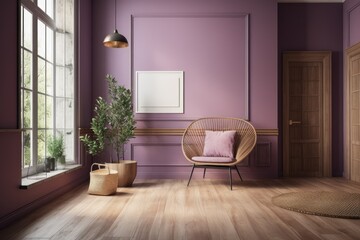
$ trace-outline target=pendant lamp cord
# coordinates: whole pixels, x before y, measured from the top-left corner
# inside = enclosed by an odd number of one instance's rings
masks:
[[[116,13],[116,9],[117,11],[116,6],[116,2],[118,1],[114,0],[115,2],[115,11],[114,9],[115,13],[115,20],[114,18],[115,25],[114,23],[115,27],[115,31],[117,29],[116,24],[116,16],[117,18]]]

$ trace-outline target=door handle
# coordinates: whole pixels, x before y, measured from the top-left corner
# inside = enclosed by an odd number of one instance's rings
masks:
[[[294,124],[301,124],[301,121],[297,121],[289,120],[289,124],[290,126]]]

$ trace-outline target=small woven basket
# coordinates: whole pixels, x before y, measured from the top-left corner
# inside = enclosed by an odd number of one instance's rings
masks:
[[[88,192],[89,194],[100,195],[109,195],[113,194],[117,191],[118,179],[118,173],[116,170],[112,170],[107,166],[105,164],[93,163],[91,167],[90,178],[90,182]],[[93,170],[93,165],[97,165],[99,169],[95,170]],[[100,168],[103,167],[105,168]]]

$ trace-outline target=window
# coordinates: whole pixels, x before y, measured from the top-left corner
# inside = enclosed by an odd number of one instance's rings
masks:
[[[74,42],[75,30],[75,0],[21,0],[20,9],[20,63],[19,70],[20,82],[19,86],[20,104],[20,121],[22,132],[22,175],[26,176],[39,172],[44,166],[45,158],[49,155],[47,148],[50,140],[55,136],[62,136],[64,140],[66,164],[74,164],[76,152],[75,109],[75,46]]]

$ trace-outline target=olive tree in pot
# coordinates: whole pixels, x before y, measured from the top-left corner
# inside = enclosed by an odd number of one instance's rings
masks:
[[[118,84],[113,76],[107,74],[106,78],[108,85],[109,101],[104,100],[101,96],[97,98],[94,110],[95,114],[91,122],[91,126],[92,134],[87,134],[79,138],[84,144],[88,152],[92,155],[96,155],[104,151],[108,145],[110,148],[110,163],[107,163],[110,169],[118,170],[118,187],[127,187],[132,185],[137,173],[137,162],[133,160],[124,160],[124,145],[128,142],[130,138],[134,137],[134,133],[136,121],[134,119],[131,91],[123,86]],[[113,153],[116,152],[116,157],[114,161]]]

